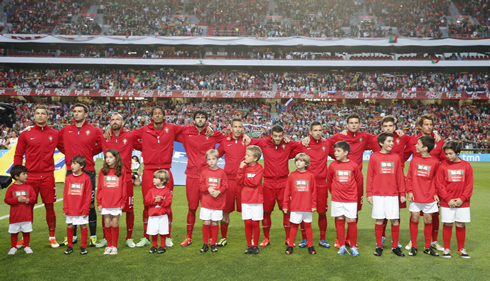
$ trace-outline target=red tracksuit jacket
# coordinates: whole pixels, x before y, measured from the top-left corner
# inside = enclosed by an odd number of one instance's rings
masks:
[[[415,145],[417,144],[418,140],[419,137],[422,136],[420,132],[417,136],[412,136],[406,146],[404,154],[404,158],[403,161],[406,162],[412,154],[413,156],[417,155],[420,156],[420,154],[416,152],[416,148]],[[442,148],[444,144],[444,140],[442,138],[440,141],[436,143],[433,149],[431,150],[430,155],[434,157],[440,162],[441,162],[446,159],[445,154]],[[434,133],[432,133],[431,137],[434,137]]]
[[[65,161],[67,170],[71,171],[71,159],[77,155],[81,155],[85,157],[87,161],[87,165],[83,170],[90,171],[95,171],[95,165],[93,157],[102,151],[99,140],[101,139],[102,133],[99,129],[89,124],[85,121],[80,130],[76,127],[75,123],[62,128],[59,133],[59,149],[65,156]]]
[[[136,138],[134,136],[133,132],[126,131],[125,129],[121,129],[119,136],[116,136],[111,128],[112,133],[110,141],[102,137],[100,141],[102,147],[102,151],[105,153],[107,150],[112,148],[118,150],[121,155],[123,162],[124,166],[129,176],[131,173],[131,161],[133,149],[141,151],[142,149],[142,145],[140,141]],[[125,179],[129,180],[132,178],[130,177]]]
[[[224,210],[226,201],[226,191],[228,188],[228,180],[225,171],[219,167],[217,170],[212,170],[208,167],[203,169],[201,175],[200,174],[199,188],[202,194],[201,201],[201,206],[208,209],[217,210]],[[208,190],[210,187],[221,192],[216,198],[211,196]]]
[[[406,146],[412,138],[413,137],[407,136],[409,135],[404,135],[400,138],[396,132],[392,135],[394,135],[394,145],[392,149],[391,153],[399,155],[400,159],[401,162],[402,160],[402,168],[404,168],[405,161],[404,160],[404,155],[406,147]],[[373,152],[379,152],[381,149],[378,143],[378,136],[371,138],[371,142],[370,146]]]
[[[25,167],[29,170],[29,179],[38,179],[45,174],[51,174],[54,172],[55,168],[53,156],[55,150],[58,145],[58,136],[59,132],[47,126],[41,127],[36,124],[32,127],[30,131],[25,131],[20,134],[17,144],[14,157],[14,165],[23,165],[23,158],[25,154],[26,160]]]
[[[264,164],[265,168],[264,173],[264,183],[285,183],[289,174],[288,160],[296,156],[293,154],[298,150],[299,143],[292,141],[286,144],[283,139],[279,145],[275,145],[272,141],[272,137],[271,136],[260,140],[257,144],[262,150],[264,158]]]
[[[225,156],[225,165],[224,169],[226,173],[229,180],[236,180],[237,172],[239,168],[239,164],[243,161],[248,145],[245,144],[243,140],[243,133],[236,141],[233,137],[233,133],[229,135],[230,140],[223,140],[217,149],[220,157]]]
[[[300,172],[296,170],[291,173],[288,178],[287,185],[284,194],[283,208],[293,212],[312,212],[312,208],[317,208],[316,196],[316,192],[315,175],[307,170],[304,172]]]
[[[107,175],[102,174],[102,169],[100,170],[98,178],[97,199],[97,205],[106,208],[118,208],[126,206],[127,198],[126,178],[127,173],[123,170],[122,176],[117,177],[113,168],[112,167]]]
[[[346,162],[342,162],[337,160],[331,163],[327,175],[327,187],[332,195],[331,200],[336,202],[357,203],[358,201],[358,194],[360,190],[362,193],[362,179],[360,170],[357,164],[352,160]]]
[[[439,160],[432,156],[427,158],[419,156],[415,156],[411,160],[407,176],[407,180],[406,185],[407,193],[413,193],[414,198],[414,202],[419,203],[430,203],[435,202],[434,197],[436,194],[436,189],[435,184],[436,180],[435,177],[439,164]]]
[[[472,196],[473,188],[473,170],[470,163],[461,159],[460,162],[452,162],[445,160],[439,166],[436,176],[436,185],[441,201],[441,206],[449,208],[448,203],[450,200],[459,198],[464,202],[459,208],[470,207],[470,197]]]
[[[363,163],[363,154],[365,150],[369,150],[372,142],[372,138],[377,138],[377,136],[364,132],[359,132],[353,133],[347,130],[347,136],[343,135],[339,133],[333,136],[329,139],[331,146],[332,144],[331,152],[330,156],[335,159],[333,146],[336,142],[341,141],[346,141],[350,146],[350,152],[347,157],[347,158],[351,160],[358,165],[360,171],[362,171]]]
[[[144,160],[144,169],[158,170],[161,169],[171,169],[174,142],[181,133],[186,130],[189,126],[181,126],[165,123],[164,124],[162,129],[155,129],[153,121],[139,129],[133,131],[134,138],[137,140],[141,139],[142,145],[145,149],[142,152],[142,156]]]
[[[328,168],[327,167],[327,162],[330,151],[332,146],[328,140],[323,141],[317,140],[310,136],[310,142],[308,148],[300,144],[299,146],[301,152],[305,153],[310,156],[310,165],[308,171],[314,174],[316,182],[316,187],[321,188],[326,188],[326,180]]]
[[[237,177],[236,182],[240,186],[241,190],[241,199],[242,203],[251,204],[255,204],[264,203],[263,192],[262,179],[264,170],[262,166],[263,165],[257,164],[253,166],[246,165],[245,167],[238,169]]]
[[[205,137],[206,130],[206,126],[200,133],[195,126],[190,126],[186,131],[186,132],[178,136],[177,141],[182,143],[185,149],[188,161],[185,173],[188,177],[192,178],[199,179],[201,173],[207,166],[205,154],[211,149],[214,149],[217,143],[220,143],[228,137],[219,132],[215,131],[213,136],[209,137]]]
[[[7,189],[4,201],[6,204],[10,205],[10,212],[9,223],[12,224],[22,222],[28,222],[33,220],[33,212],[32,214],[33,206],[36,204],[37,198],[36,194],[31,186],[26,184],[16,184],[14,183]],[[24,196],[30,199],[29,204],[23,203],[18,203],[18,197]]]
[[[149,207],[148,214],[150,216],[158,216],[170,213],[170,208],[172,201],[172,191],[168,187],[164,186],[161,188],[153,186],[148,192],[144,200],[144,205]],[[163,197],[161,201],[157,203],[155,201],[155,197],[159,195]]]
[[[384,154],[380,152],[374,152],[371,156],[368,167],[366,190],[366,196],[405,196],[405,179],[399,154],[394,153]]]
[[[86,173],[82,173],[81,175],[77,176],[73,174],[68,175],[65,180],[63,202],[63,213],[64,213],[70,216],[76,216],[89,215],[90,211],[91,200],[92,190],[92,185],[90,177]]]

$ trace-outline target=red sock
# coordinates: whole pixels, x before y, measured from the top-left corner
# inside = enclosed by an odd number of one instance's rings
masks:
[[[219,230],[219,226],[217,225],[212,225],[211,228],[212,235],[211,238],[211,245],[216,245],[217,240],[218,238]]]
[[[305,227],[305,230],[308,247],[312,247],[313,245],[313,239],[312,237],[313,235],[311,223],[304,223]]]
[[[264,213],[264,217],[262,222],[262,226],[265,238],[269,239],[269,234],[271,226],[271,214]]]
[[[209,245],[209,239],[210,229],[210,225],[205,225],[203,224],[202,230],[203,240],[204,244]]]
[[[195,213],[195,211],[191,213],[189,209],[189,211],[187,215],[187,237],[192,238],[193,230],[196,218]],[[209,233],[209,228],[208,231]]]
[[[72,242],[73,244],[74,229],[69,227],[67,227],[67,239],[68,245],[66,246],[71,247],[73,247]]]
[[[426,222],[424,225],[424,226],[425,245],[424,246],[425,249],[429,248],[431,244],[432,232],[432,223],[427,224]]]
[[[148,207],[145,207],[143,213],[143,220],[144,236],[145,238],[149,239],[149,235],[147,234],[148,220]]]
[[[386,237],[386,231],[388,220],[386,219],[384,219],[382,226],[383,226],[382,237]]]
[[[302,239],[303,240],[307,239],[305,229],[305,224],[306,223],[302,222],[300,224],[301,229],[300,227],[301,231]]]
[[[466,228],[464,227],[460,227],[456,226],[456,235],[458,246],[458,250],[460,250],[464,248],[466,232]],[[25,233],[24,235],[24,242],[25,240]]]
[[[254,243],[253,244],[254,246],[258,246],[259,244],[260,229],[260,225],[259,221],[250,221],[252,222],[253,236]]]
[[[54,209],[54,205],[52,204],[45,204],[46,214],[46,220],[48,225],[49,231],[49,235],[50,237],[54,237],[55,236],[56,222],[56,215]]]
[[[80,247],[84,248],[87,248],[87,244],[88,236],[88,230],[86,226],[85,228],[81,228],[82,246]]]
[[[248,246],[252,246],[252,241],[253,225],[251,220],[245,220],[245,232]],[[253,245],[257,246],[256,244]]]
[[[18,233],[12,233],[11,236],[11,244],[12,248],[16,248],[16,246],[18,238]]]
[[[439,214],[438,212],[432,214],[432,240],[430,241],[437,241],[438,237],[439,228],[440,226]]]
[[[417,245],[418,227],[419,222],[413,222],[411,219],[410,221],[410,233],[411,237],[412,247],[418,248]]]
[[[169,231],[169,234],[164,236],[165,237],[166,237],[170,238],[171,236],[172,225],[173,219],[173,213],[171,209],[170,208],[170,212],[168,214]]]
[[[289,237],[290,231],[291,229],[290,214],[284,214],[283,217],[283,223],[285,231],[286,237],[287,240]]]
[[[24,246],[25,247],[29,247],[30,245],[30,232],[23,232]]]
[[[228,225],[229,225],[228,223],[221,221],[221,235],[222,233],[221,237],[223,238],[227,238]]]
[[[356,246],[357,244],[357,222],[348,222],[348,226],[350,237],[351,242],[350,240],[352,246]]]
[[[115,227],[112,227],[112,235],[113,243],[113,247],[116,247],[116,249],[118,245],[119,231],[119,226]]]
[[[126,215],[127,233],[126,240],[130,239],[132,238],[132,234],[134,226],[134,212],[130,211],[132,212],[127,212]]]
[[[110,227],[105,226],[107,227],[104,227],[104,233],[107,241],[108,247],[112,247],[113,246],[112,239],[112,227],[108,226]]]
[[[106,225],[105,227],[105,220],[103,216],[102,217],[102,225],[103,229],[105,229]],[[108,240],[106,235],[105,231],[103,231],[103,238],[107,240]],[[145,228],[145,232],[146,234],[146,230]]]
[[[392,242],[392,248],[394,248],[398,247],[399,237],[399,232],[400,226],[399,224],[397,225],[393,225],[391,226]]]
[[[451,224],[450,226],[444,225],[443,228],[443,236],[444,248],[446,249],[450,249],[450,245],[452,234],[452,230],[453,226]]]
[[[153,235],[151,236],[152,242],[152,246],[154,247],[158,247],[158,235]]]
[[[380,224],[375,224],[375,234],[377,246],[383,248],[382,242],[382,238],[383,230],[384,225]]]
[[[327,227],[327,221],[326,214],[319,214],[318,220],[318,224],[320,232],[320,240],[325,240],[326,231]]]
[[[294,244],[295,239],[299,225],[300,224],[297,224],[291,223],[288,240],[289,240],[289,245],[291,248]]]
[[[341,246],[345,246],[345,220],[337,219],[336,217],[336,226],[337,238],[339,241],[339,245]]]
[[[166,237],[167,239],[168,235],[160,235],[160,247],[161,247],[165,248],[166,246]],[[156,234],[155,236],[157,236]]]

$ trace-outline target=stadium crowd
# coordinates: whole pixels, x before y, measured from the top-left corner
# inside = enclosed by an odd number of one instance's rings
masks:
[[[185,103],[169,101],[165,103],[165,113],[167,122],[181,125],[190,124],[194,112],[203,108],[207,108],[210,116],[209,121],[216,130],[223,132],[230,132],[229,123],[232,117],[240,117],[244,120],[245,132],[251,133],[255,136],[267,135],[271,127],[276,124],[282,125],[289,136],[294,140],[304,139],[308,134],[308,126],[313,121],[318,121],[324,124],[324,136],[327,138],[342,130],[345,124],[345,118],[351,113],[358,113],[363,120],[362,129],[372,134],[380,134],[379,120],[386,115],[392,115],[397,117],[398,128],[403,130],[410,135],[416,135],[417,129],[415,125],[418,116],[427,113],[435,115],[435,129],[446,140],[459,140],[464,148],[468,146],[475,149],[490,150],[490,104],[470,104],[457,108],[453,106],[432,104],[427,106],[420,103],[402,103],[383,106],[379,104],[365,103],[358,105],[345,105],[338,103],[319,103],[307,102],[295,104],[289,111],[285,105],[260,102],[244,102],[221,100]],[[150,122],[150,110],[155,104],[142,101],[111,101],[101,102],[94,100],[86,103],[90,110],[88,119],[90,123],[97,127],[108,128],[112,112],[119,112],[126,116],[126,129],[136,129]],[[6,143],[13,131],[17,133],[32,124],[34,103],[26,102],[11,101],[17,103],[17,119],[14,129],[4,134],[2,143]],[[67,124],[71,123],[72,118],[70,113],[73,103],[64,104],[47,104],[50,110],[50,118],[49,125],[58,130]],[[275,110],[278,114],[272,114]]]
[[[323,73],[247,71],[218,71],[214,70],[198,71],[188,71],[169,68],[162,68],[158,70],[110,69],[40,69],[36,70],[20,69],[14,69],[5,67],[0,69],[0,88],[65,88],[88,89],[131,89],[180,90],[260,90],[297,91],[315,94],[320,92],[334,91],[430,91],[445,92],[449,91],[462,92],[487,92],[490,88],[490,77],[488,72],[458,72],[454,73],[420,72],[342,72],[334,71]]]

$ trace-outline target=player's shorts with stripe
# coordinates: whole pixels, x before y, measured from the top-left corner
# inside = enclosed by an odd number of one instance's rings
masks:
[[[352,202],[340,202],[332,201],[331,204],[331,217],[335,217],[346,216],[344,217],[349,218],[353,219],[357,218],[357,209],[358,203]]]
[[[131,178],[127,178],[127,184],[126,182],[127,190],[127,201],[125,206],[122,212],[132,212],[134,208],[134,194],[133,181]]]
[[[312,212],[297,212],[291,211],[290,216],[290,222],[295,224],[299,224],[302,222],[311,223],[312,221]]]
[[[452,223],[457,222],[466,223],[471,222],[470,209],[470,207],[456,208],[441,207],[441,221],[444,223]]]
[[[28,178],[25,184],[31,185],[36,193],[36,201],[40,193],[43,204],[51,204],[55,202],[57,196],[56,189],[55,178],[53,173],[47,173],[36,179],[32,179]]]
[[[282,210],[283,206],[284,193],[287,183],[285,180],[284,182],[276,183],[268,183],[264,182],[263,186],[264,208],[264,212],[268,213],[273,211],[275,206],[275,202],[277,201],[279,208],[279,210]]]
[[[398,196],[373,196],[372,219],[399,219],[399,200]]]

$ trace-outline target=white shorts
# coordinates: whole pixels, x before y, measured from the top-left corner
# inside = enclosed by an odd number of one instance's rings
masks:
[[[84,216],[66,216],[66,223],[68,224],[77,225],[81,225],[88,224],[89,222],[89,218],[88,216],[84,218],[82,217]]]
[[[291,212],[290,215],[290,222],[295,224],[299,224],[302,222],[311,223],[312,221],[312,212]]]
[[[219,221],[222,220],[223,216],[223,210],[217,210],[201,207],[200,212],[200,219],[203,220]]]
[[[8,232],[13,234],[21,232],[26,233],[32,232],[32,223],[31,221],[27,221],[25,222],[21,222],[17,223],[9,224],[9,228]]]
[[[121,208],[102,208],[101,213],[101,215],[107,215],[118,216],[122,215],[122,211]]]
[[[459,222],[466,223],[471,222],[470,213],[470,207],[458,208],[453,208],[441,207],[441,221],[444,223],[450,223]]]
[[[409,207],[409,211],[412,212],[419,212],[421,211],[428,214],[435,213],[439,211],[438,207],[437,202],[425,203],[420,203],[410,202]]]
[[[165,215],[157,216],[150,216],[148,219],[148,223],[147,230],[146,234],[151,235],[156,235],[160,234],[161,235],[165,235],[169,234],[169,223],[167,214],[163,214]]]
[[[398,196],[373,196],[372,219],[399,219],[399,201]]]
[[[346,216],[344,217],[349,218],[353,219],[357,218],[357,202],[341,202],[331,201],[331,217],[335,217]]]
[[[251,204],[245,203],[241,203],[242,209],[242,220],[248,220],[259,221],[263,220],[263,203]]]

